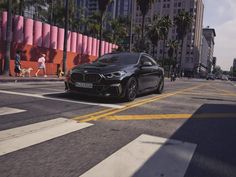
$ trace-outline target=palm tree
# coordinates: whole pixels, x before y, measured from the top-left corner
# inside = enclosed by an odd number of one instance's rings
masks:
[[[160,39],[161,32],[160,29],[161,31],[160,25],[158,21],[154,22],[156,23],[150,25],[148,28],[147,36],[152,44],[153,48],[153,57],[155,54],[155,47],[159,46],[158,45],[158,43]]]
[[[98,0],[98,4],[100,15],[100,28],[99,33],[100,37],[99,35],[100,40],[99,45],[99,58],[101,55],[101,50],[102,38],[103,24],[103,20],[104,14],[107,8],[107,7],[112,0]]]
[[[182,42],[180,42],[181,44],[181,55],[180,59],[179,68],[181,71],[182,65],[181,67],[182,63],[183,51],[183,47],[184,39],[191,28],[191,26],[193,19],[191,15],[188,12],[182,11],[174,18],[174,23],[176,27],[177,35],[178,40]]]
[[[168,56],[171,62],[169,62],[169,68],[168,77],[170,76],[170,72],[171,64],[173,64],[173,67],[174,69],[177,62],[177,55],[176,57],[177,53],[178,45],[178,41],[174,40],[172,41],[168,41],[168,44],[167,45],[169,49],[168,50]]]
[[[6,52],[5,56],[4,65],[3,75],[9,75],[10,73],[10,61],[11,45],[11,38],[12,34],[11,36],[12,22],[12,0],[8,0],[8,8],[7,23],[6,40]]]
[[[69,3],[68,1],[70,0],[66,0],[65,9],[64,11],[65,15],[64,13],[65,17],[65,21],[64,28],[65,29],[64,34],[64,40],[63,55],[63,72],[66,73],[66,68],[67,70],[66,66],[67,54],[67,46],[68,30],[68,23],[69,19],[68,21],[69,7]]]
[[[162,56],[163,54],[162,59],[162,66],[164,66],[164,62],[165,52],[166,42],[168,37],[169,29],[171,28],[172,24],[172,22],[169,16],[164,16],[160,19],[159,23],[160,27],[161,38],[162,36],[163,42],[163,51]]]
[[[142,36],[142,40],[144,37],[144,33],[145,21],[145,17],[147,14],[151,6],[154,1],[155,0],[137,0],[137,3],[140,8],[140,10],[142,14],[142,26],[141,30],[142,28],[142,34],[141,32]]]

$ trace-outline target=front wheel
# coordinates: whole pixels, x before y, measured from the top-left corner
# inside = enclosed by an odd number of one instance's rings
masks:
[[[134,78],[136,77],[131,77],[128,81],[126,85],[125,98],[126,101],[133,101],[136,97],[138,88],[138,84],[136,79]]]
[[[159,94],[161,94],[163,92],[164,88],[164,78],[163,76],[158,84],[156,92]]]

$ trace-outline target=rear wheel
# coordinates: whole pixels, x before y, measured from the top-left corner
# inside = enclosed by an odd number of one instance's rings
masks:
[[[163,92],[164,88],[164,78],[163,76],[158,84],[158,86],[156,91],[159,95],[160,94]]]
[[[126,85],[125,100],[128,101],[133,101],[136,97],[138,88],[138,84],[136,79],[134,78],[136,77],[131,77],[128,81]]]

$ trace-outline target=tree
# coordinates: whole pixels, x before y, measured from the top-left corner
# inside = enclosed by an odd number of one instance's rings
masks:
[[[7,23],[6,40],[6,51],[4,63],[3,75],[9,75],[10,73],[10,62],[11,46],[11,41],[12,33],[11,35],[12,25],[12,0],[8,0],[8,8]]]
[[[151,6],[154,1],[155,0],[137,0],[137,3],[140,8],[140,9],[142,16],[142,25],[141,36],[143,40],[144,37],[144,33],[145,21],[145,17],[147,14]]]
[[[177,55],[176,57],[178,46],[178,41],[174,40],[175,41],[168,41],[167,45],[169,49],[168,50],[168,56],[170,60],[169,65],[169,67],[168,78],[170,74],[171,63],[174,69],[176,67],[177,59]]]
[[[162,54],[163,52],[162,61],[162,66],[164,66],[165,52],[166,43],[168,36],[169,30],[172,25],[172,22],[169,16],[164,16],[160,19],[159,23],[160,27],[160,34],[163,40],[163,50]]]
[[[159,27],[161,27],[159,21],[157,21],[152,24],[148,26],[148,29],[147,36],[152,44],[153,49],[152,53],[153,51],[153,57],[155,54],[155,47],[159,46],[158,45],[159,39],[160,41],[160,37],[161,31],[160,33],[161,28]]]
[[[101,55],[101,49],[102,39],[103,23],[104,14],[107,8],[107,7],[111,1],[112,0],[98,0],[98,4],[100,15],[100,23],[99,38],[100,39],[99,46],[99,58]]]
[[[66,68],[67,54],[67,46],[68,30],[68,19],[69,7],[69,3],[68,1],[70,0],[66,0],[65,8],[64,12],[65,18],[64,30],[65,28],[64,35],[64,40],[63,55],[63,72],[66,73],[66,69],[68,68]]]
[[[181,67],[182,63],[183,51],[183,47],[184,39],[189,31],[190,31],[192,22],[193,20],[192,16],[187,12],[183,11],[181,11],[174,19],[174,23],[176,27],[177,35],[177,39],[180,41],[181,45],[181,55],[180,59],[179,68],[181,71],[182,65]]]

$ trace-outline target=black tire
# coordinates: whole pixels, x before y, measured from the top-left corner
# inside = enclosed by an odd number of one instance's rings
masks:
[[[156,93],[161,94],[163,92],[164,88],[164,78],[163,76],[158,84],[158,86],[156,92]]]
[[[127,81],[125,93],[125,100],[128,101],[133,101],[136,97],[137,95],[138,85],[137,81],[135,77],[131,77],[131,79],[130,77],[128,81]]]

